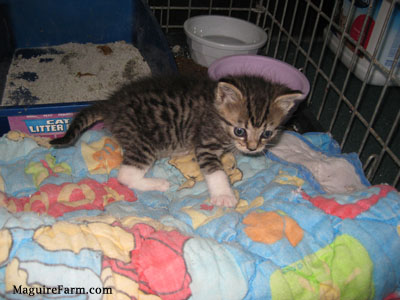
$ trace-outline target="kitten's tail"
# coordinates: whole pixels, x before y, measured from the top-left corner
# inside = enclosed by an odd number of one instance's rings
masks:
[[[67,146],[73,144],[83,131],[88,128],[96,122],[103,119],[102,111],[99,104],[97,103],[88,107],[87,107],[82,110],[75,116],[66,133],[63,137],[54,139],[50,141],[50,144],[56,146]]]

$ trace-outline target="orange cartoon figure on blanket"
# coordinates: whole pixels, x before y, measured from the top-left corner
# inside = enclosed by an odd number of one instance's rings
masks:
[[[122,149],[116,141],[110,137],[106,136],[95,142],[88,144],[82,141],[81,151],[89,172],[92,174],[109,174],[111,170],[119,167],[122,162]]]
[[[298,225],[296,221],[279,211],[259,212],[253,211],[243,219],[243,224],[247,225],[244,230],[248,237],[252,239],[253,241],[268,244],[272,244],[280,240],[285,236],[293,247],[297,246],[303,237],[303,229]]]

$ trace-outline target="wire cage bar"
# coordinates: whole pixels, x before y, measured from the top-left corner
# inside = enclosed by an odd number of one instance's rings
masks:
[[[246,20],[255,24],[266,30],[268,34],[268,41],[261,53],[282,60],[302,70],[311,83],[311,90],[307,100],[308,107],[325,130],[331,133],[338,142],[344,152],[354,152],[359,155],[368,179],[373,183],[385,182],[400,188],[400,61],[400,28],[395,32],[396,40],[387,46],[387,36],[395,14],[400,19],[400,0],[389,0],[351,1],[305,0],[287,1],[269,0],[250,1],[236,0],[181,1],[177,0],[148,0],[148,4],[166,34],[183,31],[183,23],[186,19],[197,15],[208,14],[226,15]],[[354,37],[353,15],[357,13],[361,4],[366,15],[358,25],[358,36]],[[389,63],[383,64],[380,56],[383,47],[391,47],[392,59]],[[361,61],[367,62],[361,77],[356,73]],[[378,85],[371,80],[378,71],[383,79]],[[347,52],[347,64],[344,60],[344,52]],[[347,19],[343,16],[346,5]],[[384,6],[386,10],[384,14],[380,12]]]

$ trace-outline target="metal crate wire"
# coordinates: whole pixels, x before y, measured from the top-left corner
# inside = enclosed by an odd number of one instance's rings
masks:
[[[206,14],[226,15],[243,19],[253,23],[267,30],[269,38],[262,54],[282,60],[302,70],[310,81],[311,89],[307,102],[310,109],[320,123],[339,143],[344,152],[357,152],[362,162],[368,179],[373,183],[388,183],[400,188],[400,81],[396,74],[396,68],[399,64],[400,48],[394,49],[395,55],[391,66],[383,66],[378,60],[378,50],[383,44],[385,33],[389,25],[391,14],[400,7],[400,1],[389,1],[388,13],[385,17],[374,51],[366,51],[363,46],[361,37],[357,42],[349,35],[350,17],[344,23],[338,16],[343,1],[314,0],[278,1],[211,0],[207,1],[149,0],[149,5],[166,34],[183,30],[183,22],[189,17]],[[365,80],[358,79],[353,72],[360,57],[368,59],[369,63],[365,73],[365,78],[369,78],[375,68],[387,75],[382,86],[371,85]],[[350,63],[347,68],[341,61],[341,47],[350,44],[352,49]],[[336,50],[328,48],[331,41],[330,32],[336,32],[338,45]],[[367,15],[371,17],[378,0],[365,1],[368,5]],[[368,18],[364,19],[360,35],[362,38],[369,28]],[[351,13],[356,9],[355,0],[351,4]]]

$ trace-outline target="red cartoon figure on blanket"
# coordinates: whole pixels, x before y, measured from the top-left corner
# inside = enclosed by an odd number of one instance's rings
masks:
[[[68,212],[84,209],[97,209],[104,210],[104,207],[111,202],[124,200],[132,202],[138,200],[132,190],[122,185],[114,178],[110,178],[106,183],[100,183],[92,179],[84,179],[77,183],[65,183],[61,185],[49,184],[42,185],[34,195],[19,198],[15,197],[8,197],[3,193],[0,194],[0,205],[8,208],[10,212],[31,211],[39,213],[46,213],[54,217],[58,217]]]
[[[313,197],[302,191],[302,197],[311,202],[315,206],[319,208],[328,214],[336,216],[342,219],[346,219],[348,218],[353,219],[362,213],[369,210],[372,206],[376,204],[381,198],[386,197],[387,194],[392,191],[396,191],[397,190],[388,185],[378,185],[370,187],[372,194],[368,197],[362,198],[352,203],[341,204],[335,200],[335,196],[331,195],[326,197],[322,195],[318,195]],[[372,189],[378,189],[378,193],[374,193]]]
[[[158,230],[147,224],[139,223],[128,229],[124,229],[133,233],[135,240],[135,248],[131,253],[131,261],[128,263],[106,257],[104,257],[103,264],[103,269],[111,268],[113,273],[126,277],[138,283],[141,291],[149,294],[156,295],[165,300],[186,299],[192,294],[189,286],[191,279],[187,271],[183,256],[183,249],[184,243],[190,238],[174,230],[170,231]]]

